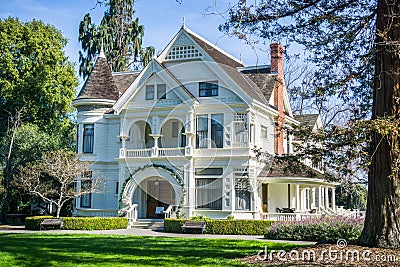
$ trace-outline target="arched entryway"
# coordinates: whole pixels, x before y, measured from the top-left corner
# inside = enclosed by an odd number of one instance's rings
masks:
[[[167,169],[154,167],[149,166],[133,174],[130,179],[126,183],[123,192],[121,202],[123,208],[129,207],[136,204],[138,213],[137,218],[155,218],[156,216],[155,211],[157,207],[163,207],[166,209],[171,205],[177,207],[182,197],[182,187],[177,179],[177,175]]]
[[[171,184],[167,180],[160,177],[149,177],[140,183],[138,187],[135,191],[133,195],[132,204],[138,204],[138,218],[157,218],[156,211],[156,207],[163,207],[165,211],[170,205],[175,206],[175,193],[173,188]]]

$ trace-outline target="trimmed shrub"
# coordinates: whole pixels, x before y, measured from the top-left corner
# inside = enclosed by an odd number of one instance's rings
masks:
[[[334,217],[322,217],[317,219],[313,219],[298,221],[277,222],[273,223],[264,237],[268,239],[297,240],[311,241],[332,243],[337,241],[339,239],[344,239],[349,243],[355,243],[358,239],[363,228],[363,219],[357,219],[340,216]]]
[[[231,235],[264,235],[268,230],[271,224],[271,221],[261,220],[222,220],[204,219],[207,223],[206,228],[206,233],[210,234]],[[164,231],[167,232],[177,233],[181,233],[182,231],[181,227],[187,219],[164,219]]]
[[[65,217],[64,220],[64,229],[69,230],[105,230],[120,229],[124,229],[128,227],[128,219],[123,217]]]
[[[63,229],[68,230],[102,230],[123,229],[127,228],[128,224],[128,218],[112,217],[63,217]],[[30,217],[26,218],[25,223],[25,228],[31,230],[40,230],[40,224],[43,219],[50,218],[55,218],[51,216],[36,216],[34,217]]]
[[[44,219],[48,219],[55,218],[52,216],[35,216],[31,217],[27,217],[25,220],[25,229],[30,230],[39,230],[40,228],[40,224]]]

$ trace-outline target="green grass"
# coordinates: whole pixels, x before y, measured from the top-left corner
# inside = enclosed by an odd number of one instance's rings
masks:
[[[287,243],[273,243],[261,241],[251,241],[224,239],[173,238],[165,237],[150,237],[103,235],[73,234],[14,234],[0,233],[0,266],[103,266],[243,266],[240,262],[234,259],[255,253],[267,245],[269,249],[282,249],[289,250],[297,245]]]

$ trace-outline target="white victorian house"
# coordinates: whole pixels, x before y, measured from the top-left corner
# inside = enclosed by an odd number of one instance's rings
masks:
[[[93,179],[100,175],[106,180],[105,193],[85,195],[76,201],[75,214],[79,216],[116,216],[123,211],[133,220],[140,218],[155,218],[163,209],[167,216],[187,216],[203,215],[212,218],[262,219],[267,218],[272,219],[305,216],[324,213],[336,214],[334,184],[326,181],[323,174],[316,169],[305,165],[297,171],[286,171],[284,167],[267,157],[263,157],[264,153],[280,156],[292,153],[293,136],[285,134],[281,126],[290,127],[304,123],[312,128],[322,127],[319,115],[293,116],[283,78],[283,48],[278,44],[271,44],[271,64],[262,66],[244,66],[240,61],[192,31],[183,26],[161,53],[140,72],[112,73],[103,54],[100,54],[93,70],[73,104],[77,111],[78,135],[77,147],[84,160],[93,162]]]

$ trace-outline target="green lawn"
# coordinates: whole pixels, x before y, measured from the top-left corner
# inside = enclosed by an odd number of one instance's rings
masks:
[[[241,266],[240,262],[233,260],[244,256],[255,253],[268,245],[268,249],[290,249],[296,245],[284,243],[272,243],[260,241],[241,241],[226,239],[207,239],[155,237],[122,236],[110,235],[64,234],[14,234],[0,233],[0,266],[217,266]]]

